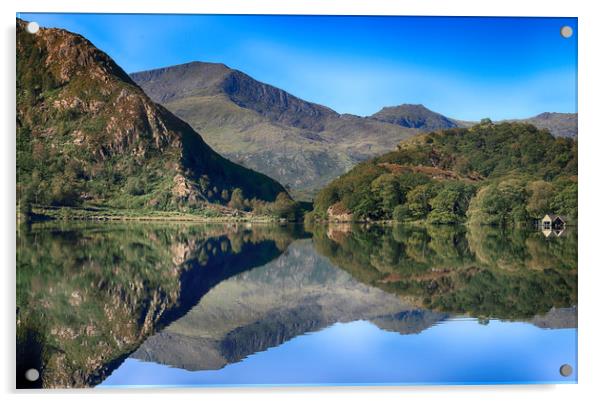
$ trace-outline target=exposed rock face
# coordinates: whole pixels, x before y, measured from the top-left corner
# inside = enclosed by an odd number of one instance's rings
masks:
[[[83,200],[81,194],[87,194],[87,199],[110,205],[124,192],[124,186],[131,180],[137,180],[130,188],[131,195],[141,197],[142,204],[170,209],[206,202],[225,203],[230,200],[222,198],[237,187],[242,189],[245,197],[273,201],[284,188],[272,179],[233,163],[214,152],[192,128],[163,107],[154,103],[112,59],[83,37],[61,29],[41,29],[35,34],[29,34],[25,29],[26,22],[17,20],[17,119],[19,184],[26,186],[34,172],[48,181],[70,181],[69,186],[81,193],[75,203]]]
[[[327,210],[328,218],[329,221],[338,222],[350,222],[354,221],[352,212],[345,207],[342,202],[337,202],[329,207]]]
[[[578,308],[576,307],[558,308],[553,308],[545,314],[537,315],[530,320],[530,322],[539,327],[544,328],[551,328],[555,329],[560,328],[577,328],[577,324]]]

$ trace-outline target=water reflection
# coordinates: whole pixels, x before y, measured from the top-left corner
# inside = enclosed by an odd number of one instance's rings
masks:
[[[39,225],[30,229],[25,227],[18,233],[17,260],[17,386],[22,387],[83,387],[99,383],[132,352],[147,336],[186,313],[211,287],[229,277],[264,264],[281,254],[292,240],[302,234],[288,227],[257,227],[252,230],[237,226],[137,225],[118,225],[108,224],[95,226],[70,224],[65,226]],[[32,366],[42,373],[40,380],[32,385],[24,379],[23,373]]]
[[[247,356],[279,356],[278,363],[292,361],[302,383],[298,353],[289,349],[302,334],[321,334],[342,323],[366,322],[378,330],[405,339],[402,335],[419,334],[440,322],[453,323],[452,316],[477,317],[480,324],[518,319],[533,328],[576,328],[577,280],[577,235],[568,230],[560,237],[546,238],[537,232],[495,230],[490,228],[380,226],[362,227],[340,226],[309,228],[310,234],[298,226],[146,225],[68,225],[37,225],[18,234],[17,275],[17,380],[19,386],[70,387],[92,386],[99,383],[127,385],[129,370],[141,361],[198,372],[229,372],[242,364],[249,371],[256,370]],[[41,380],[33,384],[24,382],[22,372],[34,366],[42,372]],[[507,330],[497,325],[489,327],[502,337]],[[211,377],[196,378],[192,382],[211,383]],[[561,350],[566,351],[575,346],[563,341]],[[263,383],[273,377],[264,372]],[[155,383],[148,374],[146,385]],[[324,351],[335,345],[323,344]],[[337,362],[328,363],[336,370]]]
[[[477,227],[469,228],[448,226],[414,227],[407,226],[354,228],[344,227],[314,228],[314,239],[317,250],[359,280],[387,291],[410,299],[422,307],[451,313],[468,314],[478,317],[491,317],[509,319],[528,319],[537,314],[545,313],[554,307],[569,307],[577,304],[577,233],[567,233],[561,238],[545,238],[540,233],[521,230],[505,231],[489,227]]]
[[[150,338],[132,355],[136,358],[193,370],[216,370],[230,363],[239,361],[247,356],[277,345],[304,333],[316,331],[338,322],[377,319],[384,320],[388,317],[396,317],[400,312],[415,311],[415,307],[386,292],[358,282],[346,272],[335,267],[325,258],[315,252],[311,239],[294,241],[283,255],[268,264],[224,281],[211,290],[185,317],[173,323],[160,333]],[[418,332],[423,328],[424,320],[406,320],[404,332]],[[431,324],[446,317],[442,314],[434,314],[430,319]],[[397,320],[399,326],[405,321]]]

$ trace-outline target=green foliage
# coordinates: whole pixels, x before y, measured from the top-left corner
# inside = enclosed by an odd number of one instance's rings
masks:
[[[65,31],[43,30],[34,36],[26,32],[21,20],[17,27],[17,137],[16,141],[18,202],[19,206],[101,206],[107,208],[185,211],[201,210],[208,203],[226,204],[234,188],[239,188],[248,197],[274,203],[278,193],[285,191],[281,185],[268,177],[238,165],[218,155],[186,124],[161,107],[151,103],[146,96],[114,62],[84,39]],[[89,71],[101,71],[100,76]]]
[[[228,206],[235,209],[244,210],[245,208],[245,200],[242,189],[238,188],[235,188],[232,192],[232,193]]]
[[[577,141],[564,138],[555,138],[546,130],[539,130],[530,124],[520,123],[507,123],[493,124],[489,118],[480,123],[470,128],[454,128],[417,137],[400,143],[397,150],[361,164],[328,185],[316,198],[314,218],[324,219],[329,206],[341,201],[357,220],[424,220],[436,224],[450,224],[464,222],[469,214],[472,223],[503,225],[524,224],[549,212],[576,217],[577,193]]]
[[[432,209],[430,202],[436,195],[440,187],[437,183],[430,183],[417,186],[407,193],[407,207],[411,216],[416,219],[425,219]]]
[[[535,217],[542,217],[551,210],[551,202],[555,195],[556,189],[552,183],[541,180],[531,181],[527,186],[528,198],[526,206],[526,210],[529,215]]]
[[[447,182],[443,187],[429,202],[432,210],[428,216],[428,222],[435,224],[453,224],[462,221],[466,213],[470,201],[475,191],[475,187],[471,185],[467,185],[461,182]]]
[[[370,190],[377,204],[380,211],[379,215],[388,218],[395,207],[403,202],[404,195],[401,191],[399,182],[396,176],[392,174],[384,174],[372,181]]]
[[[146,187],[145,183],[141,178],[137,177],[129,177],[126,181],[125,189],[128,194],[133,196],[137,196],[142,195],[146,193]]]
[[[393,220],[398,222],[402,222],[411,218],[411,212],[408,207],[407,205],[398,205],[393,209],[392,218]]]
[[[550,203],[552,210],[557,211],[561,214],[577,219],[578,215],[578,187],[576,182],[572,182],[565,185],[552,200]]]
[[[494,183],[482,188],[477,195],[471,202],[468,213],[469,219],[472,223],[478,223],[501,226],[516,224],[526,223],[527,219],[527,214],[525,205],[527,201],[527,191],[525,187],[525,183],[516,179],[509,179],[498,183]]]
[[[280,192],[272,206],[273,213],[278,217],[290,221],[298,221],[301,217],[301,213],[299,204],[290,198],[285,192]]]

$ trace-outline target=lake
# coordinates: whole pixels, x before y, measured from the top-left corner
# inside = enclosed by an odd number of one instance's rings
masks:
[[[22,387],[164,387],[288,385],[573,383],[577,382],[577,234],[570,228],[561,234],[522,230],[501,230],[489,227],[344,225],[305,228],[299,225],[121,224],[114,223],[94,224],[65,222],[20,227],[17,238],[17,386]],[[27,381],[23,374],[32,367],[42,374],[37,381]],[[559,370],[564,363],[573,366],[572,374],[563,377]]]

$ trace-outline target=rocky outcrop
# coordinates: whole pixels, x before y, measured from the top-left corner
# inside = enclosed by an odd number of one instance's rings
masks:
[[[205,203],[226,204],[234,188],[240,188],[246,198],[273,201],[279,193],[287,191],[280,184],[264,175],[235,164],[214,152],[190,126],[163,107],[153,102],[131,78],[107,55],[82,36],[60,29],[40,29],[35,35],[25,31],[26,21],[17,20],[17,106],[18,166],[25,167],[19,172],[20,186],[29,187],[34,170],[48,182],[69,182],[70,191],[77,189],[80,197],[71,197],[71,203],[90,201],[111,206],[126,192],[140,200],[128,203],[173,210]],[[42,203],[60,204],[64,200],[54,199]],[[70,167],[67,176],[64,166]],[[35,183],[30,186],[38,191]]]
[[[345,207],[342,202],[337,202],[329,207],[327,210],[328,220],[335,222],[353,222],[353,216],[352,212]]]

